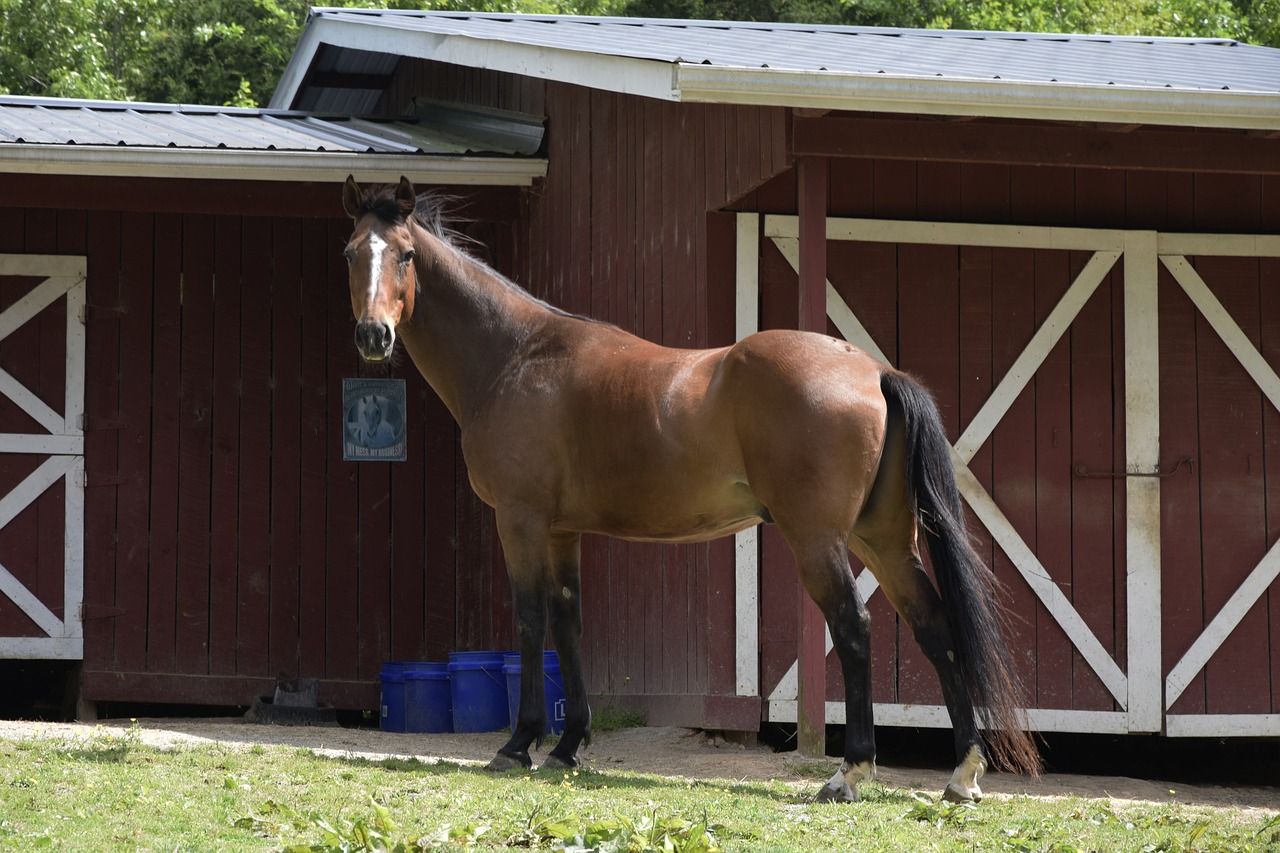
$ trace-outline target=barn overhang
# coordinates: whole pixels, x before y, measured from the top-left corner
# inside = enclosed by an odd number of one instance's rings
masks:
[[[414,114],[393,119],[372,119],[312,112],[0,96],[0,173],[212,180],[285,181],[330,181],[354,174],[364,181],[393,181],[404,175],[421,184],[496,186],[525,186],[546,175],[546,159],[539,156],[543,130],[541,117],[431,103],[413,104]]]
[[[0,173],[228,180],[283,181],[331,181],[352,173],[367,182],[392,182],[404,175],[419,184],[493,186],[527,186],[546,174],[546,160],[427,155],[408,156],[326,152],[309,153],[257,152],[222,150],[196,152],[154,147],[57,147],[40,144],[0,146]]]
[[[735,68],[676,64],[673,83],[681,101],[746,105],[784,105],[796,108],[925,115],[1023,119],[1245,129],[1280,130],[1280,98],[1276,94],[1190,89],[1153,92],[1150,87],[928,78],[907,76]]]
[[[271,103],[276,108],[375,110],[382,93],[364,72],[374,68],[389,81],[400,58],[416,58],[670,101],[792,107],[864,112],[1270,130],[1280,129],[1280,51],[1223,39],[1166,39],[1134,37],[990,33],[700,21],[379,10],[314,9]]]

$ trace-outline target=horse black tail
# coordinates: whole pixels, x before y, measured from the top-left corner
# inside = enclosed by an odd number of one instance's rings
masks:
[[[951,449],[933,396],[907,374],[889,369],[881,376],[881,389],[891,406],[897,407],[903,416],[908,497],[924,532],[941,597],[954,640],[962,677],[974,703],[980,725],[985,731],[992,758],[997,764],[1020,772],[1037,773],[1040,766],[1039,754],[1026,728],[1025,715],[1020,706],[1022,691],[1005,637],[1006,621],[998,606],[999,581],[974,550],[965,524],[964,512],[951,461]]]

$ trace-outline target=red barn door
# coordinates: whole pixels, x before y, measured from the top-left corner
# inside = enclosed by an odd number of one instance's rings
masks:
[[[954,441],[953,462],[981,550],[1008,587],[1015,655],[1027,689],[1030,721],[1035,729],[1092,732],[1166,732],[1172,735],[1280,734],[1280,650],[1267,640],[1280,626],[1276,579],[1280,574],[1280,474],[1273,471],[1280,434],[1280,304],[1267,285],[1280,269],[1280,240],[1264,237],[831,218],[828,223],[828,330],[921,377],[935,394]],[[880,724],[949,726],[934,674],[866,571],[858,583],[873,613],[873,691]],[[769,719],[791,721],[795,713],[794,621],[796,586],[790,555],[775,531],[764,531],[759,551],[760,687]],[[786,325],[787,317],[771,318],[772,289],[792,293],[798,252],[794,217],[768,217],[757,258],[763,325]],[[844,722],[839,672],[832,658],[828,666],[828,721]]]

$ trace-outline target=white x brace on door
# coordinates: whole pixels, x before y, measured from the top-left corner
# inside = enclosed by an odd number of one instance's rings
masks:
[[[35,627],[23,632],[8,631],[0,639],[0,658],[79,660],[84,656],[81,611],[83,595],[83,416],[85,349],[84,305],[85,299],[86,262],[84,257],[0,254],[0,276],[40,279],[0,313],[0,341],[61,302],[65,312],[65,351],[64,400],[45,400],[13,376],[17,366],[0,362],[0,391],[7,405],[15,405],[38,426],[29,432],[0,432],[0,465],[8,453],[43,459],[0,499],[0,529],[8,525],[56,483],[63,481],[61,615],[15,575],[0,554],[0,595],[12,602]],[[9,357],[35,357],[26,352]]]
[[[1145,476],[1125,479],[1127,656],[1123,666],[1108,652],[967,466],[1111,269],[1122,262],[1124,274],[1124,399],[1126,470],[1134,475],[1159,471],[1159,354],[1157,296],[1159,264],[1163,263],[1277,408],[1280,404],[1280,379],[1222,308],[1184,256],[1193,255],[1280,256],[1280,238],[1245,235],[1170,235],[1157,232],[828,218],[827,240],[1087,251],[1092,255],[956,442],[952,456],[960,490],[972,510],[1117,703],[1118,711],[1029,709],[1030,724],[1037,730],[1115,733],[1167,731],[1172,734],[1280,734],[1280,715],[1260,715],[1248,721],[1200,716],[1165,717],[1165,712],[1248,610],[1280,574],[1280,546],[1271,550],[1165,678],[1161,658],[1160,481]],[[758,620],[756,531],[747,531],[738,540],[738,691],[753,696],[759,689],[755,624]],[[738,214],[738,337],[754,331],[759,252],[757,214]],[[888,361],[855,314],[828,281],[826,312],[845,339]],[[943,727],[950,725],[944,706],[876,704],[878,724]],[[763,231],[795,270],[799,267],[798,218],[768,215]],[[794,664],[765,701],[770,720],[794,722],[797,669]],[[856,581],[864,600],[877,590],[876,579],[864,569]],[[844,704],[827,702],[827,721],[844,723]]]

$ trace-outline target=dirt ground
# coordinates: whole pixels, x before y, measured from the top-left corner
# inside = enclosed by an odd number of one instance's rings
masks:
[[[746,748],[705,732],[672,727],[649,727],[599,733],[581,756],[588,767],[605,773],[612,768],[684,778],[747,780],[781,780],[815,790],[836,768],[838,759],[808,759],[793,752],[775,752],[764,746]],[[504,740],[504,734],[403,734],[328,726],[282,726],[257,724],[234,718],[138,718],[140,742],[162,748],[213,742],[249,748],[256,744],[307,747],[321,754],[367,757],[408,756],[485,764]],[[1280,807],[1280,787],[1228,787],[1165,782],[1114,776],[1092,776],[1049,773],[1037,779],[990,772],[981,783],[986,794],[1005,795],[1106,797],[1116,801],[1177,802],[1212,807],[1238,807],[1273,810]],[[39,737],[86,738],[105,732],[122,734],[134,724],[129,720],[107,720],[97,724],[0,721],[0,739],[15,740]],[[949,771],[880,766],[877,779],[885,785],[938,793],[945,787]]]

